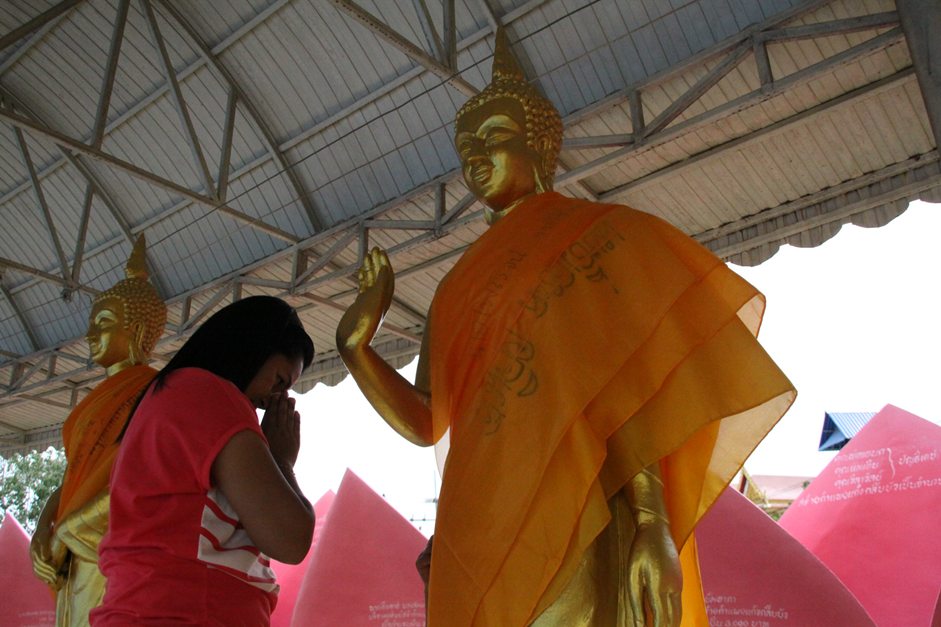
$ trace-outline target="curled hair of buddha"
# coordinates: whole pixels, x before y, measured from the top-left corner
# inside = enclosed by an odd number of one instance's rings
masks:
[[[142,361],[149,356],[163,332],[167,318],[167,307],[150,282],[145,260],[146,246],[145,236],[141,234],[136,241],[127,262],[125,270],[126,278],[95,297],[94,304],[109,298],[119,299],[123,304],[126,323],[140,322],[144,329],[140,347],[143,354],[138,356]]]
[[[461,107],[456,116],[458,125],[463,116],[492,101],[505,98],[518,102],[523,111],[527,146],[542,157],[546,182],[551,187],[558,155],[561,148],[563,129],[561,118],[555,106],[533,85],[527,82],[524,74],[510,48],[504,29],[497,28],[491,82],[481,92],[470,99]]]

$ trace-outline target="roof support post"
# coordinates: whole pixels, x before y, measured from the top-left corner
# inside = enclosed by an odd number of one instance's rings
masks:
[[[901,24],[910,52],[922,95],[934,136],[936,146],[941,146],[941,39],[937,36],[941,29],[941,4],[936,0],[897,0],[897,7]]]

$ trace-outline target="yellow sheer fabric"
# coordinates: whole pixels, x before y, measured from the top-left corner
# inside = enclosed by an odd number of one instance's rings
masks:
[[[610,519],[607,499],[643,468],[660,460],[674,539],[683,548],[693,528],[746,457],[794,399],[794,389],[754,339],[763,309],[762,296],[705,249],[660,219],[621,206],[590,203],[547,193],[528,198],[475,242],[441,284],[432,306],[431,382],[435,439],[450,427],[450,448],[439,505],[429,593],[429,625],[527,625],[556,598],[576,568],[581,556]],[[680,556],[684,567],[684,624],[706,624],[692,544]]]
[[[60,521],[108,488],[111,469],[118,449],[117,440],[138,398],[156,375],[156,371],[148,366],[138,365],[127,368],[104,380],[76,406],[63,425],[62,435],[68,464],[63,480],[56,522]]]

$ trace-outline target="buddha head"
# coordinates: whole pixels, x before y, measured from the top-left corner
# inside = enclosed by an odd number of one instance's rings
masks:
[[[93,361],[106,369],[108,377],[132,365],[145,363],[164,330],[167,317],[167,308],[148,279],[145,261],[145,239],[141,234],[135,244],[126,266],[126,278],[95,297],[90,315],[86,338]]]
[[[555,107],[532,85],[528,83],[510,49],[505,33],[502,28],[497,31],[491,82],[485,89],[465,103],[456,116],[455,143],[461,162],[464,178],[471,192],[485,203],[485,218],[490,224],[513,207],[517,201],[531,194],[551,190],[562,137],[561,119]]]

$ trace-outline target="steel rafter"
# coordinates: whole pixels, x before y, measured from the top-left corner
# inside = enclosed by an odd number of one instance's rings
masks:
[[[76,5],[84,0],[63,0],[63,1],[39,15],[0,37],[0,51],[4,50],[21,39],[70,10]]]
[[[157,49],[174,104],[187,137],[188,143],[198,170],[202,178],[204,187],[209,197],[216,198],[215,184],[210,173],[191,118],[174,68],[170,58],[150,0],[139,0],[142,12],[145,16],[152,36],[154,45]]]
[[[51,240],[58,258],[62,276],[68,283],[72,279],[68,264],[49,208],[27,146],[24,136],[19,128],[14,128],[14,134],[23,160],[33,185],[33,189],[36,200],[42,214]]]
[[[461,93],[467,96],[472,96],[477,94],[479,90],[458,75],[456,71],[429,54],[351,0],[331,0],[338,10],[357,21],[370,30],[377,36],[438,77]]]
[[[0,280],[0,292],[10,306],[21,326],[26,334],[33,351],[40,351],[41,345],[27,318],[6,286]]]
[[[189,23],[175,7],[165,0],[159,0],[160,4],[186,32],[197,48],[204,59],[221,79],[226,84],[253,121],[262,137],[269,153],[293,187],[296,196],[304,210],[312,232],[323,231],[324,223],[308,193],[303,189],[297,176],[291,167],[268,126],[252,102],[245,95],[232,75]]]
[[[92,198],[90,191],[105,205],[120,228],[122,236],[115,239],[113,244],[118,244],[123,240],[133,244],[135,238],[127,219],[92,171],[77,157],[56,143],[55,147],[63,159],[62,163],[69,163],[87,182],[78,240],[76,244],[76,256],[73,261],[72,281],[80,290],[87,291],[91,289],[80,285],[77,267],[81,268],[81,257],[78,253],[77,249],[84,246],[85,219],[87,221],[86,208],[90,211],[90,205]],[[0,94],[14,103],[15,107],[41,125],[46,125],[39,117],[24,104],[20,98],[4,87],[0,86]],[[166,294],[167,290],[159,273],[153,272],[152,278],[159,293]],[[23,190],[18,188],[5,197],[10,197]],[[38,278],[48,280],[45,275],[32,273]],[[44,174],[48,176],[55,168],[47,168]],[[71,289],[67,283],[62,283],[66,289]],[[93,294],[98,290],[91,290]]]
[[[937,37],[941,26],[941,5],[935,0],[897,0],[897,5],[901,18],[901,22],[916,71],[922,96],[936,143],[941,143],[941,40]]]
[[[60,132],[21,116],[0,110],[0,118],[19,128],[27,130],[69,150],[97,160],[128,175],[186,198],[197,204],[219,212],[282,240],[293,243],[297,242],[297,237],[263,221],[231,208],[175,182],[161,177],[131,163],[87,145]]]

